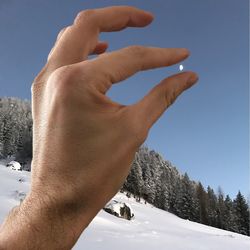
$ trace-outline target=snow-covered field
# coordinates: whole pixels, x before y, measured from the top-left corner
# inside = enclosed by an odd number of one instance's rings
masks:
[[[135,219],[129,221],[115,217],[103,211],[100,212],[77,242],[73,249],[76,250],[85,249],[98,250],[96,249],[105,250],[115,249],[124,250],[150,250],[154,249],[171,250],[250,250],[250,237],[206,226],[201,224],[183,220],[172,214],[158,209],[148,204],[142,204],[138,203],[132,199],[128,199],[124,194],[117,194],[115,200],[128,202],[131,206],[135,215]],[[8,212],[13,206],[18,205],[24,194],[28,192],[30,183],[30,173],[23,171],[21,172],[12,170],[0,164],[0,220],[1,224]]]

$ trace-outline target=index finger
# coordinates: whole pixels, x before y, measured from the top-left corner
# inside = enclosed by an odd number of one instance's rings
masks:
[[[90,53],[94,50],[98,42],[98,36],[100,32],[118,31],[128,27],[143,27],[149,24],[153,20],[153,16],[148,12],[129,6],[115,6],[105,8],[90,10],[86,10],[79,13],[75,19],[74,24],[66,29],[56,45],[51,55],[48,63],[55,69],[62,66],[79,62],[85,60]]]

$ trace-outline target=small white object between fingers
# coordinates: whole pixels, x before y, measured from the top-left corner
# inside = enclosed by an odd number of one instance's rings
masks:
[[[184,67],[183,65],[180,65],[179,68],[180,71],[183,71]]]

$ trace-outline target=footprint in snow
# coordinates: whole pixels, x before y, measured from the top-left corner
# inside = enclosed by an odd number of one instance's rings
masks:
[[[18,182],[22,183],[25,182],[25,179],[21,177],[21,178],[18,179]]]

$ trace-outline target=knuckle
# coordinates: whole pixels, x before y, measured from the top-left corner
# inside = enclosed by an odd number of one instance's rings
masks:
[[[93,9],[88,9],[83,11],[82,11],[78,13],[74,21],[74,24],[76,24],[91,20],[92,20],[95,15],[96,11]]]
[[[63,28],[62,28],[58,34],[57,36],[57,40],[61,39],[60,38],[66,30],[67,30],[72,26],[67,26]]]
[[[59,102],[63,103],[67,103],[69,99],[73,102],[72,95],[74,95],[83,89],[87,89],[87,86],[91,75],[89,72],[89,68],[87,65],[81,66],[81,68],[76,67],[71,65],[67,65],[60,68],[54,71],[51,75],[48,80],[48,89],[55,97]]]
[[[127,48],[130,53],[136,56],[140,57],[144,56],[145,52],[145,47],[137,45],[134,45],[130,46]]]
[[[69,86],[75,81],[72,81],[72,80],[74,76],[73,71],[72,71],[70,66],[64,66],[54,71],[50,76],[48,80],[48,86],[50,91],[61,95],[63,93],[67,95],[69,92]]]
[[[49,82],[53,82],[62,83],[68,82],[68,81],[72,76],[72,72],[71,68],[73,68],[69,65],[67,65],[62,67],[61,67],[55,70],[51,75],[49,79]]]

